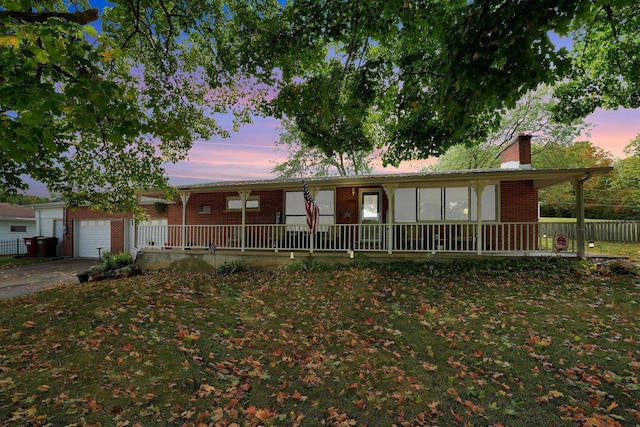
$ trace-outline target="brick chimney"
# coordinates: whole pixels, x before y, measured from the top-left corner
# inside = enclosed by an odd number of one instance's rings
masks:
[[[524,133],[520,133],[511,143],[500,152],[501,168],[506,169],[531,169],[531,135],[525,135]]]

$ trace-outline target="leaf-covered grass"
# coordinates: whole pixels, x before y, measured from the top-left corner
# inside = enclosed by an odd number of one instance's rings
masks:
[[[28,257],[1,256],[0,257],[0,268],[18,265],[36,263],[48,261],[46,258]]]
[[[104,426],[165,425],[333,425],[337,426],[498,425],[635,425],[640,423],[640,281],[633,267],[597,270],[594,265],[554,258],[517,261],[461,262],[449,265],[407,264],[368,265],[361,259],[357,268],[328,269],[308,263],[284,270],[242,272],[221,275],[155,273],[128,279],[61,286],[29,296],[0,301],[0,425],[100,425]]]

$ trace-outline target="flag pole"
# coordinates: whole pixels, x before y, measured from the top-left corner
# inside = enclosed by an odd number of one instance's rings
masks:
[[[305,207],[307,218],[307,226],[309,234],[309,246],[310,254],[312,254],[314,249],[315,237],[317,231],[319,219],[319,207],[315,202],[307,186],[305,181],[303,179],[303,194],[305,202]]]

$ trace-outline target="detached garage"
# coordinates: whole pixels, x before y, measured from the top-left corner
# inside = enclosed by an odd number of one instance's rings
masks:
[[[98,258],[100,252],[111,251],[111,220],[76,220],[74,228],[74,247],[77,248],[73,256],[80,257]]]

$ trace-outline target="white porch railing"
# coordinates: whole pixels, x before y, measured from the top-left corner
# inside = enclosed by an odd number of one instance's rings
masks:
[[[576,252],[576,223],[504,223],[488,222],[481,225],[479,234],[477,224],[466,222],[452,223],[400,223],[390,224],[322,225],[312,240],[305,225],[268,224],[259,225],[199,225],[139,226],[137,232],[137,248],[190,249],[208,249],[212,247],[219,249],[284,251],[342,251],[431,252],[507,253],[519,252],[552,251],[554,235],[563,234],[568,238],[567,252]]]

